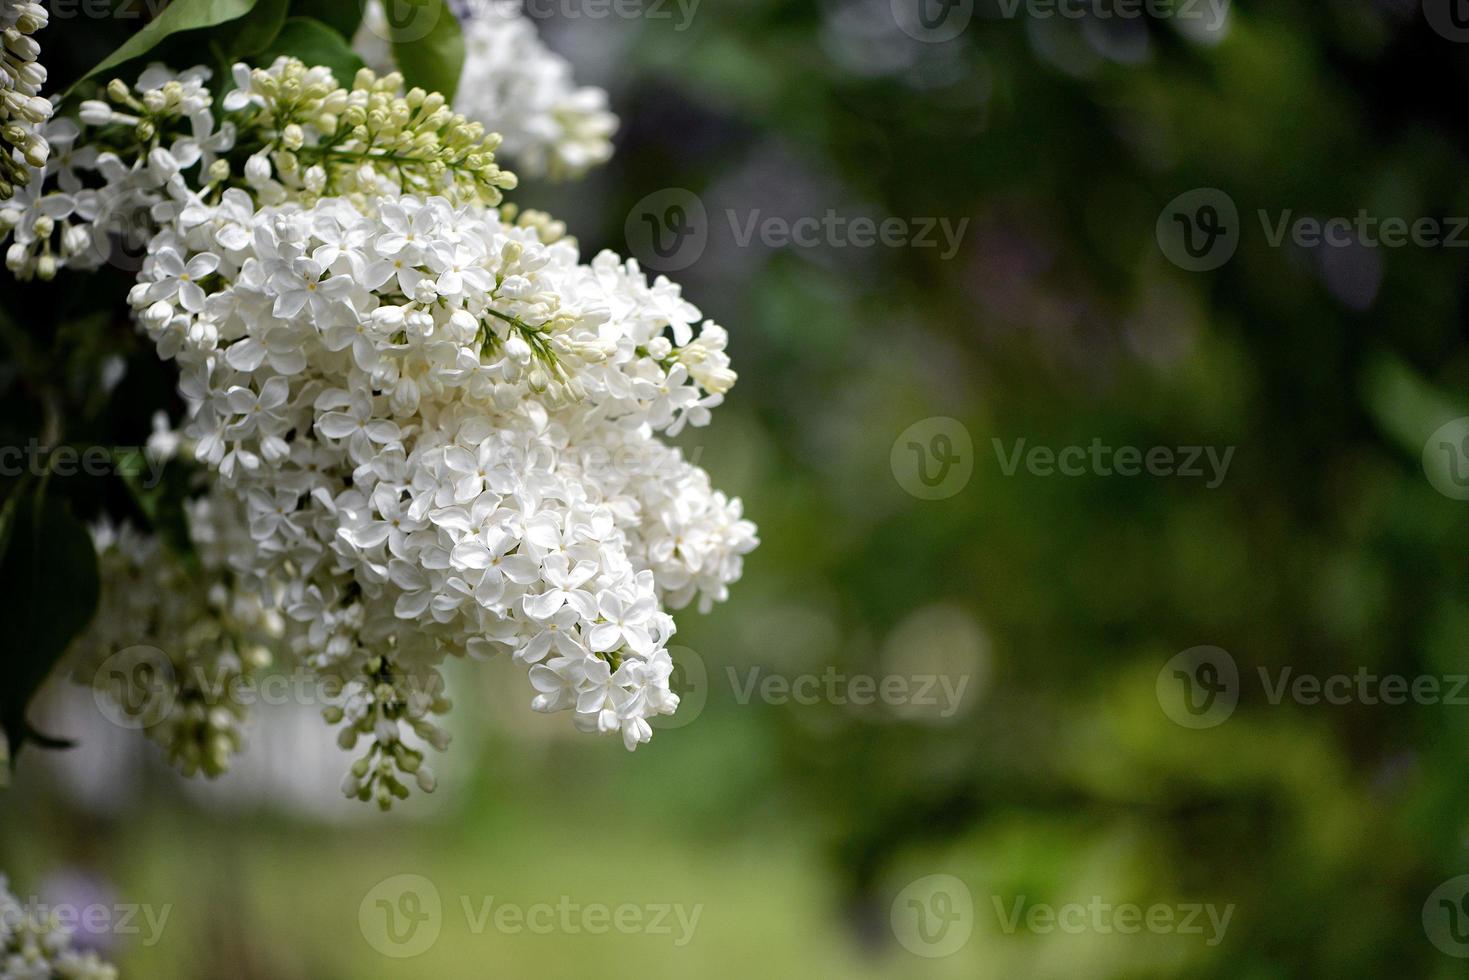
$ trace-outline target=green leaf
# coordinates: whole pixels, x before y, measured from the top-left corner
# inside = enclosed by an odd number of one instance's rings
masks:
[[[340,34],[322,22],[308,17],[290,17],[273,44],[256,61],[265,66],[281,55],[295,56],[309,66],[321,65],[330,68],[341,85],[350,86],[357,71],[365,64]]]
[[[456,91],[465,58],[465,47],[460,25],[444,0],[385,0],[384,5],[395,60],[409,87],[419,86],[431,92],[436,91],[452,101]]]
[[[362,0],[294,0],[290,10],[291,16],[311,19],[322,22],[348,42],[354,37],[362,22],[365,4]]]
[[[260,0],[175,0],[150,22],[90,70],[66,91],[69,98],[83,83],[103,73],[112,72],[121,65],[147,54],[165,40],[184,31],[213,27],[243,18],[255,8]]]
[[[0,666],[5,685],[0,686],[0,725],[13,758],[27,739],[54,745],[57,741],[38,734],[28,724],[26,714],[30,701],[74,639],[88,625],[96,610],[100,592],[96,555],[90,534],[63,502],[44,496],[45,484],[22,497],[13,506],[8,546],[0,560],[0,593],[7,607],[5,639]]]
[[[256,6],[244,17],[229,24],[215,41],[230,63],[247,59],[267,49],[276,40],[287,20],[289,0],[256,0]]]

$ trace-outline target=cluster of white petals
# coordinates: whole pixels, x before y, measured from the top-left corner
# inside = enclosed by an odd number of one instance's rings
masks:
[[[576,85],[570,63],[543,43],[531,18],[526,15],[519,0],[484,0],[472,4],[462,13],[465,59],[454,103],[456,110],[503,136],[500,151],[521,175],[558,179],[574,178],[610,159],[619,119],[608,109],[608,95],[602,88]],[[386,16],[379,0],[370,0],[356,45],[369,64],[385,69],[391,62]]]
[[[38,61],[41,46],[31,35],[47,26],[49,15],[44,6],[31,0],[0,0],[0,146],[5,147],[0,157],[0,197],[8,196],[15,185],[25,183],[30,169],[44,166],[49,152],[46,140],[37,128],[52,116],[52,102],[38,95],[47,78],[46,68]]]
[[[9,264],[20,272],[99,262],[110,215],[144,215],[155,229],[129,298],[138,322],[164,359],[177,364],[186,411],[179,436],[212,475],[208,510],[195,514],[194,538],[226,542],[203,567],[225,579],[161,585],[213,619],[279,632],[275,660],[337,678],[358,694],[325,710],[346,749],[368,742],[343,784],[345,793],[386,806],[409,792],[399,774],[433,789],[420,745],[444,749],[448,736],[430,718],[450,709],[439,668],[446,656],[508,654],[528,668],[531,706],[541,712],[569,711],[579,730],[620,735],[629,750],[651,738],[650,718],[674,712],[671,610],[723,600],[757,539],[740,506],[663,438],[706,422],[733,382],[724,333],[662,277],[650,282],[634,262],[605,251],[588,262],[549,217],[492,206],[512,180],[476,142],[484,134],[418,91],[397,99],[384,91],[398,82],[363,73],[350,97],[322,70],[282,61],[268,71],[238,69],[217,125],[204,69],[144,76],[134,94],[116,82],[110,91],[123,108],[87,103],[84,126],[152,135],[147,153],[100,151],[81,126],[40,181],[0,209],[15,238]],[[210,693],[185,691],[165,740],[183,765],[216,772],[239,741]],[[162,601],[146,615],[162,624],[174,669],[203,659],[247,671],[255,661],[228,627],[192,644],[184,611]],[[367,119],[395,121],[349,143],[360,93],[371,93]],[[237,180],[226,158],[236,143],[259,145]],[[399,163],[427,146],[426,184]],[[134,547],[121,555],[125,567],[145,574],[148,556]],[[123,644],[125,637],[94,638],[94,658]],[[124,632],[137,611],[103,609]]]
[[[0,874],[0,980],[116,980],[118,974],[115,968],[103,962],[92,952],[79,952],[72,948],[71,934],[56,918],[26,907],[9,892],[7,878]]]

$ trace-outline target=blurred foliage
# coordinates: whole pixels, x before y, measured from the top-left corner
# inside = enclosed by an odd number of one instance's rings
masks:
[[[711,680],[704,714],[627,758],[617,746],[549,741],[520,732],[524,700],[467,671],[504,728],[457,742],[470,787],[420,823],[331,827],[255,813],[193,813],[167,782],[148,785],[164,803],[110,817],[80,816],[38,774],[0,800],[0,866],[37,877],[62,859],[103,868],[126,894],[170,896],[186,919],[158,948],[129,951],[137,975],[356,977],[402,975],[359,940],[356,898],[382,876],[408,870],[433,876],[445,893],[507,894],[524,903],[564,893],[708,903],[699,940],[674,953],[638,937],[477,937],[452,929],[412,975],[564,974],[612,962],[640,975],[1211,977],[1462,975],[1423,935],[1422,903],[1442,880],[1469,871],[1469,726],[1463,706],[1271,705],[1259,673],[1451,675],[1469,672],[1465,505],[1437,493],[1420,468],[1424,440],[1469,403],[1463,250],[1272,248],[1256,214],[1468,216],[1469,48],[1436,35],[1414,2],[1234,3],[1226,36],[1201,40],[1158,20],[1121,28],[1001,16],[991,3],[957,39],[925,45],[897,30],[886,0],[727,0],[700,5],[685,32],[667,20],[543,23],[571,53],[614,45],[608,82],[625,125],[615,161],[588,186],[523,188],[514,199],[566,215],[586,246],[627,250],[622,228],[633,204],[661,187],[689,187],[710,206],[711,248],[677,278],[705,312],[729,326],[740,383],[710,429],[683,437],[721,486],[741,494],[764,539],[726,607],[681,618],[679,642],[699,652]],[[99,359],[115,350],[128,369],[114,396],[73,414],[87,438],[136,445],[168,385],[123,325],[76,320],[76,289],[58,283],[44,299],[0,285],[0,298],[76,407],[87,405]],[[948,722],[883,717],[837,705],[741,705],[727,671],[884,673],[893,656],[943,658],[959,640],[923,633],[923,622],[974,624],[964,646],[978,695]],[[948,262],[934,249],[733,249],[723,209],[969,218],[962,249]],[[1038,901],[1235,902],[1224,943],[1185,936],[1003,935],[989,896]],[[1029,444],[1236,447],[1228,477],[1217,490],[1190,479],[1005,476],[994,447]],[[935,872],[959,875],[976,897],[976,936],[952,959],[919,961],[892,942],[887,908],[907,881]],[[1202,643],[1228,649],[1244,678],[1238,711],[1213,730],[1184,730],[1159,710],[1154,680],[1171,655]],[[961,419],[976,445],[973,482],[947,501],[914,501],[893,481],[888,454],[899,432],[930,415]],[[1159,252],[1154,223],[1169,200],[1194,187],[1219,187],[1240,207],[1240,251],[1214,273],[1185,273]],[[34,399],[7,400],[0,422],[7,445],[40,431]],[[124,491],[78,488],[81,513],[127,507]],[[184,967],[206,942],[220,950],[209,969]]]

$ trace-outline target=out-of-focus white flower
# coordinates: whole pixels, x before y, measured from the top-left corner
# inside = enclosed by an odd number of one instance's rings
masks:
[[[571,63],[542,43],[533,21],[524,13],[519,0],[492,0],[474,4],[474,15],[463,17],[465,61],[454,102],[455,109],[502,136],[501,154],[523,175],[560,180],[574,178],[610,159],[619,119],[609,111],[607,93],[601,88],[575,85]],[[355,45],[367,64],[385,70],[392,62],[386,16],[379,0],[370,0]]]
[[[94,952],[79,953],[72,948],[70,933],[56,917],[26,907],[9,892],[7,878],[0,873],[0,980],[117,980],[117,970],[99,959]]]

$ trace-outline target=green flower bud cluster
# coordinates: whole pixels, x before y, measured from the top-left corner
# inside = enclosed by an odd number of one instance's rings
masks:
[[[195,666],[187,667],[177,687],[175,708],[148,734],[165,748],[168,760],[189,778],[201,773],[211,779],[227,773],[232,757],[243,748],[242,728],[248,719],[247,707],[234,694],[251,675],[270,664],[270,654],[262,647],[251,648],[244,658],[236,655],[226,640],[227,645],[213,656],[189,658]],[[208,669],[202,665],[212,660]]]
[[[403,76],[394,72],[380,77],[366,68],[358,72],[351,89],[340,88],[326,69],[308,68],[296,59],[282,59],[270,68],[251,71],[249,94],[258,114],[238,122],[243,135],[258,132],[279,180],[291,190],[303,191],[306,198],[335,195],[369,197],[385,193],[442,195],[457,203],[499,204],[504,191],[517,185],[515,176],[496,165],[494,152],[501,138],[451,110],[443,95],[416,88],[403,92]],[[227,97],[226,108],[236,104]]]
[[[345,706],[333,705],[322,711],[328,724],[341,724],[337,743],[345,750],[353,750],[362,738],[370,740],[366,752],[355,761],[340,786],[345,796],[366,802],[375,801],[382,810],[389,810],[395,800],[404,800],[411,794],[407,783],[414,782],[422,792],[433,792],[438,782],[433,772],[424,762],[424,752],[403,742],[403,726],[438,752],[447,749],[450,735],[431,720],[430,715],[442,715],[452,709],[452,702],[445,694],[443,676],[431,667],[420,673],[405,671],[389,657],[371,655],[349,683],[351,692]]]

